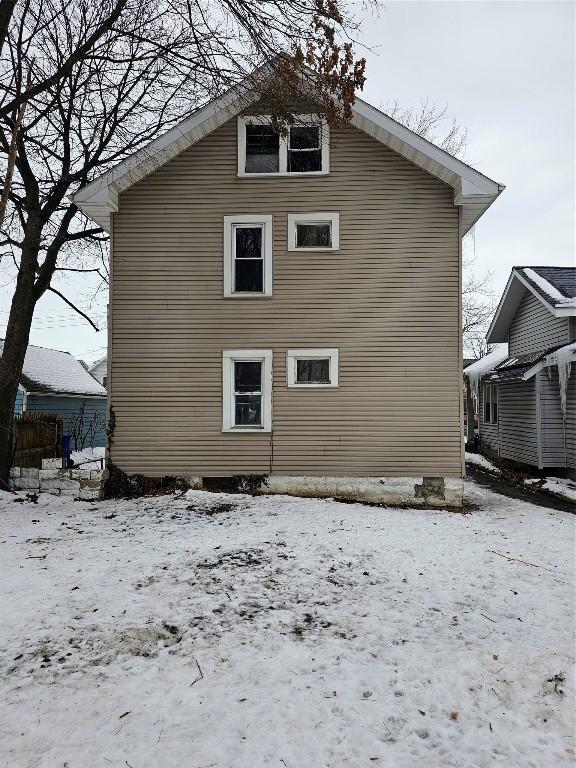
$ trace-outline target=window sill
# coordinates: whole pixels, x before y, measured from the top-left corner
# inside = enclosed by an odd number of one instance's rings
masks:
[[[238,433],[247,434],[270,434],[272,431],[272,429],[260,428],[252,428],[236,427],[231,428],[224,428],[220,431],[224,434],[233,434]]]
[[[321,170],[323,171],[305,172],[284,172],[262,173],[247,173],[237,172],[237,178],[256,178],[260,179],[265,178],[272,178],[272,179],[280,177],[284,178],[297,177],[295,178],[304,177],[312,177],[329,175],[329,170]]]
[[[290,247],[287,249],[291,252],[337,252],[341,249],[330,247]]]
[[[336,383],[328,383],[330,384],[322,383],[310,383],[306,384],[298,383],[289,383],[287,388],[308,389],[330,389],[337,388],[340,386]]]
[[[268,294],[256,292],[252,293],[248,292],[242,293],[233,293],[223,294],[223,299],[238,299],[242,300],[251,299],[273,299],[273,294]]]

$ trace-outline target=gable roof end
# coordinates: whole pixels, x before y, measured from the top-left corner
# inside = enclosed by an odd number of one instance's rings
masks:
[[[111,214],[118,210],[118,198],[121,193],[215,130],[245,109],[247,105],[258,100],[258,95],[244,82],[195,111],[161,136],[76,192],[71,199],[88,216],[109,232],[111,224]],[[504,186],[492,180],[423,138],[364,101],[357,99],[352,109],[352,124],[424,170],[454,188],[454,204],[462,207],[463,234],[467,232],[503,190]]]
[[[504,342],[508,340],[508,331],[524,295],[528,289],[548,310],[555,317],[576,317],[576,268],[572,267],[513,267],[511,274],[494,316],[486,337],[488,344]]]

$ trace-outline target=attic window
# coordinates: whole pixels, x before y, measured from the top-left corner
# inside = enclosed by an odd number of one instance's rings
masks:
[[[317,172],[322,170],[322,160],[321,125],[314,125],[312,126],[292,126],[289,130],[288,163],[288,172]]]
[[[272,126],[271,116],[238,117],[238,176],[286,175],[291,176],[326,174],[329,168],[329,130],[326,121],[314,115],[298,115],[297,124],[289,126],[285,135],[278,134]]]
[[[246,125],[246,160],[245,169],[246,173],[274,173],[279,171],[280,135],[274,131],[270,125]]]

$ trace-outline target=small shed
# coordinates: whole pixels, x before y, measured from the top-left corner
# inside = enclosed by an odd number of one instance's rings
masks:
[[[104,447],[106,443],[106,428],[107,398],[106,389],[69,353],[33,345],[29,345],[27,351],[14,407],[15,416],[27,412],[47,412],[54,413],[63,421],[63,433],[73,435],[72,448],[77,449],[84,447]],[[0,339],[0,354],[4,345]]]

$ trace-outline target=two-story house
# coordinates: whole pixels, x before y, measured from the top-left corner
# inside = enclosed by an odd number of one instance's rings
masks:
[[[460,310],[462,238],[504,188],[362,101],[356,102],[350,124],[331,128],[314,105],[298,101],[298,118],[285,135],[275,133],[264,104],[234,90],[192,114],[145,149],[79,191],[73,198],[79,207],[112,235],[107,388],[115,426],[109,460],[123,471],[150,476],[179,475],[205,485],[212,479],[244,474],[265,475],[272,490],[387,500],[407,477],[407,488],[433,477],[437,497],[454,487],[456,504],[463,471],[461,384],[462,352]]]
[[[487,334],[487,343],[500,345],[489,357],[465,370],[465,374],[474,379],[473,384],[479,398],[479,434],[481,451],[517,463],[543,469],[568,470],[568,474],[574,474],[576,461],[576,267],[514,267]],[[501,353],[507,342],[509,351]]]

